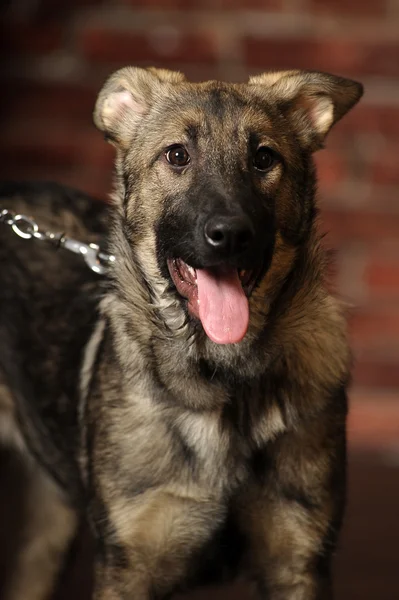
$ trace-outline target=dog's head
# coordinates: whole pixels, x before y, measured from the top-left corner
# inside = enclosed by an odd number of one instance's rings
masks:
[[[117,148],[117,166],[119,207],[125,233],[150,289],[166,283],[170,294],[179,299],[179,307],[201,323],[209,338],[219,344],[239,342],[246,334],[255,306],[285,278],[293,263],[296,248],[305,242],[313,226],[315,182],[312,153],[321,148],[327,132],[360,98],[363,89],[359,83],[322,73],[295,71],[269,73],[251,78],[248,84],[229,84],[213,81],[197,84],[188,83],[180,73],[153,69],[125,68],[112,75],[100,93],[94,115],[96,125]]]

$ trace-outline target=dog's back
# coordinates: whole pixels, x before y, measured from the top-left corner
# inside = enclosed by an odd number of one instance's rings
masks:
[[[15,234],[12,228],[2,223],[0,229],[0,371],[2,380],[0,437],[16,442],[19,434],[13,426],[14,408],[6,391],[7,386],[13,389],[13,401],[18,402],[18,421],[23,424],[25,436],[56,479],[69,487],[77,479],[70,461],[76,447],[76,407],[78,374],[85,342],[91,332],[95,315],[94,305],[101,291],[100,278],[89,270],[81,258],[62,249],[56,249],[48,243],[36,239],[25,240]],[[41,229],[57,232],[65,232],[79,240],[94,242],[99,240],[104,232],[103,216],[105,209],[101,203],[95,203],[85,195],[55,184],[5,184],[0,185],[0,208],[33,217]],[[42,428],[42,419],[46,424],[47,431],[54,435],[39,437],[36,432]],[[64,433],[59,436],[60,423]]]
[[[22,534],[23,547],[19,548],[18,537],[6,565],[0,564],[0,598],[41,598],[48,597],[63,558],[65,547],[74,536],[76,524],[76,505],[80,503],[81,492],[77,468],[77,409],[79,373],[83,350],[96,318],[95,306],[102,291],[102,278],[88,269],[82,258],[43,241],[22,239],[6,224],[0,223],[0,445],[3,458],[10,456],[1,469],[2,481],[14,482],[12,488],[25,490],[22,496],[13,497],[12,489],[6,494],[13,504],[13,520]],[[51,183],[1,183],[0,188],[0,208],[33,218],[41,230],[63,232],[83,242],[101,242],[105,229],[105,205],[69,188]],[[14,461],[15,449],[24,459]],[[2,522],[8,532],[10,524]]]

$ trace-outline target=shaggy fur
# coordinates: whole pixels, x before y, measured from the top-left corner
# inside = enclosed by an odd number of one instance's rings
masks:
[[[94,115],[95,123],[116,148],[116,182],[111,211],[90,203],[86,197],[57,187],[2,186],[0,206],[34,215],[39,224],[87,241],[99,241],[109,228],[109,247],[116,259],[104,281],[96,278],[79,258],[36,241],[24,242],[2,225],[0,243],[0,409],[3,413],[0,435],[23,455],[32,474],[32,495],[39,487],[45,501],[34,503],[29,539],[41,536],[35,560],[28,556],[33,543],[28,542],[6,596],[7,600],[45,600],[61,560],[62,549],[73,538],[77,513],[85,511],[97,541],[94,600],[159,600],[186,586],[241,572],[255,583],[258,597],[273,600],[332,600],[331,561],[344,508],[346,392],[351,361],[342,306],[326,291],[326,258],[317,233],[313,152],[321,147],[329,128],[359,100],[362,90],[360,84],[326,74],[293,71],[260,75],[244,85],[209,82],[191,85],[180,73],[126,68],[113,75],[100,93]],[[223,264],[239,269],[256,269],[260,274],[249,298],[250,322],[243,341],[222,345],[211,341],[175,287],[167,261],[179,258],[197,270]],[[246,249],[221,258],[204,243],[203,226],[215,215],[237,215],[248,223],[254,236]],[[168,163],[168,148],[183,147],[192,159],[180,168]],[[270,160],[266,170],[255,168],[258,148],[265,148]],[[45,510],[49,535],[41,535]]]

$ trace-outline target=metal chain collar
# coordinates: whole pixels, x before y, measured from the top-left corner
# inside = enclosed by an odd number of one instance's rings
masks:
[[[12,230],[16,235],[25,240],[36,239],[40,241],[49,242],[57,248],[63,248],[83,257],[87,265],[91,270],[100,275],[105,273],[107,263],[111,263],[115,261],[115,257],[102,251],[98,245],[93,243],[87,244],[69,237],[62,233],[57,233],[41,230],[36,222],[32,218],[21,214],[17,214],[9,210],[0,208],[0,222],[10,226]]]

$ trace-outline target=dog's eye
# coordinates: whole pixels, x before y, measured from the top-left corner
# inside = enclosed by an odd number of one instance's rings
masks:
[[[276,156],[272,149],[264,146],[258,148],[253,160],[253,163],[256,169],[264,172],[269,170],[273,167],[276,162]]]
[[[187,151],[183,146],[179,145],[174,145],[167,150],[165,154],[166,160],[173,166],[178,167],[182,167],[186,165],[190,162],[190,157]]]

